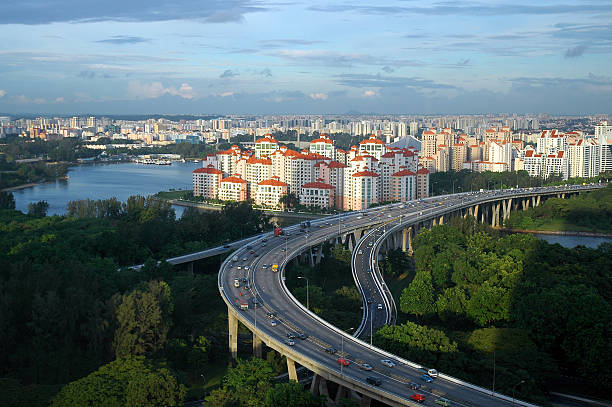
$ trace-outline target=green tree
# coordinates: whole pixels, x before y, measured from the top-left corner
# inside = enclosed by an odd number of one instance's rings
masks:
[[[0,209],[15,209],[15,202],[13,194],[10,192],[0,191]]]
[[[156,366],[150,361],[142,357],[128,357],[119,359],[101,367],[96,371],[85,377],[64,386],[60,392],[53,400],[51,404],[52,407],[71,407],[90,406],[94,407],[155,406],[175,406],[181,403],[186,393],[185,387],[179,384],[174,376],[168,369]]]
[[[45,217],[48,209],[49,205],[47,201],[38,201],[40,202],[33,203],[29,203],[28,206],[28,215],[35,216],[33,217],[41,218]]]
[[[492,286],[487,282],[478,288],[475,294],[469,300],[467,304],[467,311],[469,316],[480,326],[486,326],[491,323],[507,321],[509,319],[510,305],[511,298],[507,289],[500,287]]]
[[[315,396],[304,388],[302,384],[291,381],[287,383],[276,384],[269,389],[266,395],[265,402],[265,407],[315,407],[323,405],[321,398]]]
[[[400,299],[400,308],[404,313],[413,314],[419,317],[430,314],[435,313],[434,298],[434,293],[431,275],[430,272],[422,271],[417,273],[415,277],[408,287],[403,290]]]
[[[249,359],[237,359],[236,366],[229,369],[224,379],[224,388],[232,392],[235,398],[239,400],[241,406],[254,407],[261,407],[265,405],[266,394],[272,385],[272,380],[275,375],[273,367],[267,361],[257,358]]]

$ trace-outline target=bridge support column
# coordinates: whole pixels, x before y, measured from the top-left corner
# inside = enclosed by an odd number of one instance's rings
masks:
[[[313,254],[312,247],[310,247],[309,250],[309,263],[310,267],[314,267],[315,266],[315,262]],[[317,254],[318,256],[318,253]]]
[[[316,264],[320,264],[323,251],[323,244],[320,244],[318,247],[316,258]]]
[[[290,380],[297,382],[298,380],[297,374],[295,366],[295,362],[287,356],[286,357],[287,365],[289,377],[289,381]]]
[[[473,217],[477,220],[478,220],[478,216],[479,206],[478,204],[473,207]]]
[[[228,324],[229,336],[228,334],[229,342],[229,348],[230,356],[232,360],[236,360],[237,356],[237,345],[238,323],[238,319],[231,311],[228,306]]]
[[[406,246],[407,244],[407,240],[408,230],[406,229],[402,229],[402,252],[406,252],[407,248]]]
[[[341,384],[339,384],[334,401],[335,401],[336,405],[338,404],[341,398],[350,398],[350,391],[346,387]]]
[[[444,215],[443,215],[441,216],[440,216],[438,224],[441,225],[445,224],[444,223]]]
[[[370,407],[371,403],[371,399],[370,397],[366,395],[362,395],[361,398],[359,405],[361,407]]]
[[[324,397],[329,398],[329,394],[327,386],[327,382],[325,378],[322,377],[317,374],[315,374],[312,381],[311,386],[311,393],[316,396],[321,395],[326,396]]]
[[[193,274],[194,270],[194,262],[189,262],[187,265],[187,271],[192,274]]]
[[[253,335],[253,355],[258,358],[262,358],[263,343],[261,339],[253,332],[252,337]]]

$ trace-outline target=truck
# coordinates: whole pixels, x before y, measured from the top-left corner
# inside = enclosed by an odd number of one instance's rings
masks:
[[[278,272],[278,264],[273,264],[271,268],[272,271],[274,272]]]
[[[274,229],[274,235],[276,236],[280,236],[284,234],[283,229],[280,227],[278,227]]]

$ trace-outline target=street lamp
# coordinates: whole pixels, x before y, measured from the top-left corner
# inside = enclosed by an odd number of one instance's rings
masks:
[[[513,386],[512,393],[512,404],[514,407],[515,403],[515,390],[518,385],[525,383],[525,380],[521,380],[521,381]]]
[[[306,280],[307,290],[307,308],[309,311],[309,279],[305,277],[301,276],[299,276],[296,278]]]
[[[344,358],[344,335],[342,335],[341,338],[341,357]],[[340,363],[341,377],[343,373],[343,363]],[[354,330],[354,328],[350,328],[345,331],[347,332],[353,330]]]

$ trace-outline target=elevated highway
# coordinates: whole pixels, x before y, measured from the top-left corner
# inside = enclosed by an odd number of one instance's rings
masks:
[[[369,344],[369,329],[393,322],[396,312],[392,299],[377,268],[378,251],[398,246],[407,251],[412,249],[412,237],[422,228],[447,222],[450,217],[471,215],[480,221],[497,226],[513,211],[539,205],[543,200],[553,196],[564,197],[597,188],[601,185],[538,188],[468,193],[429,198],[404,204],[393,204],[357,213],[351,213],[312,222],[312,226],[308,232],[292,227],[286,229],[287,236],[274,237],[270,234],[261,235],[235,252],[236,262],[231,256],[222,265],[218,277],[219,291],[228,307],[230,353],[235,357],[237,352],[237,329],[239,320],[253,332],[253,352],[260,356],[263,343],[286,356],[290,378],[298,379],[294,368],[297,363],[313,371],[315,375],[312,386],[313,392],[326,394],[327,390],[326,381],[331,380],[341,385],[336,397],[354,396],[365,407],[372,398],[391,405],[413,405],[409,398],[415,392],[406,385],[410,382],[420,382],[421,366],[390,354]],[[298,302],[284,284],[285,265],[294,258],[308,258],[311,263],[320,261],[324,243],[339,243],[353,250],[352,264],[354,277],[364,299],[363,319],[354,337],[323,320]],[[432,405],[437,397],[446,397],[455,406],[489,406],[532,405],[470,384],[441,373],[438,378],[418,392],[427,396],[426,405]],[[373,375],[381,380],[381,385],[371,384],[365,379]],[[336,362],[339,355],[351,362],[346,368]],[[360,370],[357,365],[366,362],[373,367],[372,371]],[[303,334],[304,339],[286,340],[288,334]],[[396,367],[389,367],[380,362],[384,359],[391,359]],[[271,264],[279,264],[279,273],[271,272]],[[325,353],[330,346],[337,350],[336,354]],[[274,315],[275,326],[271,324],[268,314]]]

